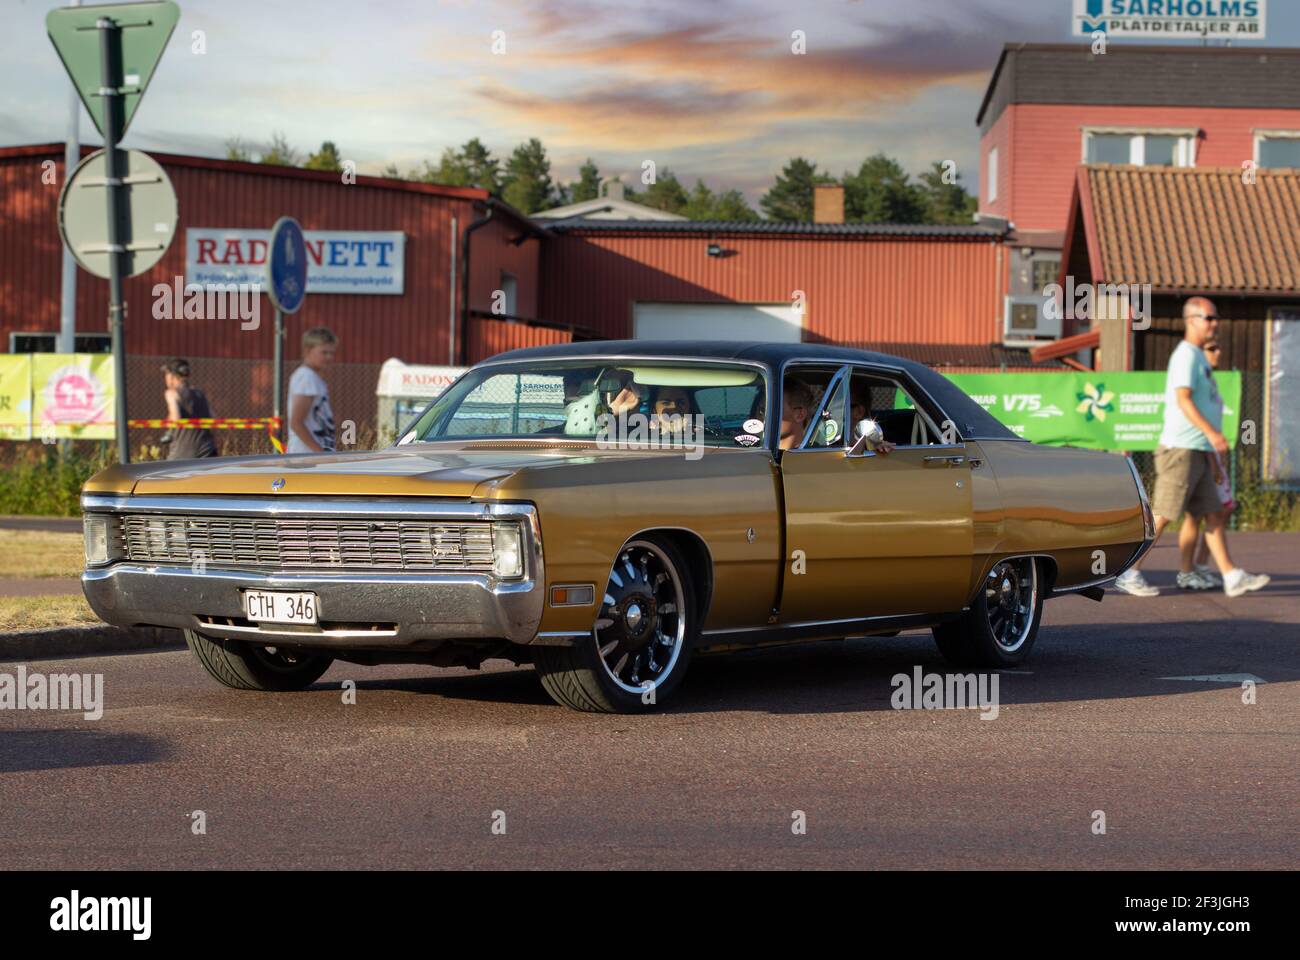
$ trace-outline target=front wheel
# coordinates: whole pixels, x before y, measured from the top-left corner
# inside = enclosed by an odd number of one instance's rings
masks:
[[[1033,646],[1041,620],[1043,597],[1040,565],[1034,558],[1004,559],[993,566],[970,609],[960,619],[934,627],[933,634],[943,656],[954,664],[990,667],[1010,667],[1025,662]]]
[[[592,634],[573,647],[538,647],[535,664],[546,692],[561,705],[588,712],[625,713],[648,712],[664,702],[676,688],[688,666],[697,632],[695,594],[690,572],[678,548],[667,538],[645,535],[625,544],[614,561]]]
[[[236,689],[266,691],[291,691],[305,689],[322,676],[332,663],[332,658],[325,655],[296,653],[289,649],[264,646],[233,640],[209,637],[191,630],[184,630],[187,645],[208,673],[221,684]]]

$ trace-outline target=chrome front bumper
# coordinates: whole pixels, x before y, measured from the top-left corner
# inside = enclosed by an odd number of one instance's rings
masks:
[[[136,563],[122,560],[87,569],[82,576],[83,590],[92,609],[107,622],[124,626],[147,625],[192,629],[210,636],[334,649],[411,651],[434,647],[448,640],[533,642],[543,613],[544,579],[540,533],[535,508],[528,504],[474,504],[386,499],[365,502],[343,498],[316,500],[191,497],[108,497],[88,495],[82,499],[83,512],[232,513],[247,515],[314,515],[318,512],[364,516],[377,514],[460,519],[471,516],[521,520],[524,539],[524,574],[521,579],[503,580],[484,575],[443,572],[264,572]],[[248,622],[241,592],[246,589],[309,591],[317,593],[320,625],[313,627]]]

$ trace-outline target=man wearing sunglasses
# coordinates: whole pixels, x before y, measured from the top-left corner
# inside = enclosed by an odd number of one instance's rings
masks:
[[[1183,308],[1185,335],[1174,351],[1168,364],[1164,424],[1155,458],[1157,478],[1152,504],[1157,542],[1167,525],[1185,512],[1205,522],[1205,541],[1222,575],[1224,593],[1231,598],[1264,587],[1269,581],[1268,575],[1253,575],[1233,565],[1227,549],[1224,509],[1215,480],[1214,455],[1226,458],[1231,447],[1221,432],[1223,405],[1202,347],[1217,336],[1219,318],[1213,301],[1200,296],[1188,299]],[[1184,589],[1205,589],[1212,585],[1193,569],[1196,539],[1180,535],[1180,571],[1177,585]],[[1134,596],[1155,596],[1160,590],[1148,583],[1136,565],[1114,581],[1117,588]]]

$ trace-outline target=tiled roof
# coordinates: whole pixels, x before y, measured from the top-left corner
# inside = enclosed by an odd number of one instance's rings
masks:
[[[1294,293],[1300,290],[1300,170],[1256,170],[1253,183],[1244,182],[1241,168],[1178,168],[1094,165],[1079,168],[1077,192],[1095,282],[1152,284],[1154,291],[1218,293]]]
[[[948,225],[938,224],[911,224],[825,223],[766,221],[733,222],[721,221],[645,221],[570,218],[554,222],[538,221],[538,225],[553,233],[588,232],[609,232],[728,235],[815,235],[855,237],[875,236],[956,237],[979,239],[995,239],[1004,236],[1004,230],[975,224]]]

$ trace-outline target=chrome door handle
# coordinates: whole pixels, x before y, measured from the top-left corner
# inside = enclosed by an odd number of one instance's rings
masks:
[[[966,458],[960,455],[950,456],[925,456],[922,461],[928,466],[959,466],[965,463]]]

